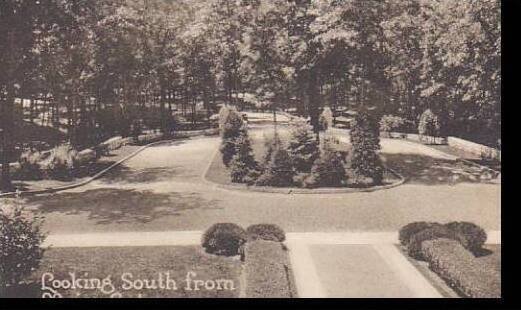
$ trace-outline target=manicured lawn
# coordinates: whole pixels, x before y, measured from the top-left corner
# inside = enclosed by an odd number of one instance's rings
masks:
[[[46,252],[40,269],[32,275],[32,280],[37,281],[43,286],[42,277],[45,273],[45,286],[53,288],[51,276],[55,279],[62,280],[62,287],[68,284],[63,280],[71,280],[71,276],[84,279],[101,279],[110,278],[111,285],[106,285],[104,290],[97,288],[89,289],[71,288],[67,289],[61,288],[56,290],[64,297],[108,297],[112,294],[119,293],[124,297],[166,297],[170,298],[195,297],[205,298],[238,297],[240,289],[239,279],[241,270],[241,262],[234,258],[221,257],[207,254],[198,246],[177,246],[163,247],[107,247],[85,248],[51,248]],[[190,271],[196,274],[190,274],[192,280],[187,281],[187,276]],[[93,287],[97,286],[96,280],[88,280],[94,282]],[[79,285],[87,286],[80,281]],[[205,282],[196,282],[201,279]]]
[[[383,153],[382,155],[387,166],[407,178],[409,183],[428,185],[444,184],[471,183],[488,183],[498,175],[487,169],[470,164],[463,161],[444,159],[428,156],[421,154],[395,154]]]

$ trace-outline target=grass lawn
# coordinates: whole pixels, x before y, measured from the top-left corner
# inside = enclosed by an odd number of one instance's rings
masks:
[[[487,169],[470,164],[463,161],[443,159],[432,157],[421,154],[396,154],[384,153],[382,155],[385,162],[388,167],[396,171],[408,179],[409,183],[428,185],[444,184],[473,183],[487,183],[497,177],[497,173],[494,173]]]
[[[240,289],[239,279],[241,271],[241,264],[238,259],[217,256],[206,254],[200,246],[155,246],[153,247],[105,247],[83,248],[52,248],[46,251],[41,267],[31,276],[31,280],[36,281],[43,286],[42,277],[45,273],[45,286],[53,288],[51,274],[56,279],[61,280],[61,287],[57,291],[64,297],[110,297],[111,294],[120,293],[122,297],[190,298],[195,297],[203,298],[238,297]],[[92,289],[86,289],[74,288],[64,289],[74,276],[78,279],[89,279],[94,282]],[[101,279],[102,283],[109,276],[111,285],[105,285],[105,292],[96,287],[96,279]],[[191,274],[191,280],[187,282],[187,275],[190,271],[196,274]],[[79,285],[87,285],[80,281]],[[44,292],[40,291],[39,296]],[[196,282],[200,280],[205,282]]]

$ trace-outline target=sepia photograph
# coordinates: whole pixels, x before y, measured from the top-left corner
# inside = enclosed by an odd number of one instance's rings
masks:
[[[456,299],[503,298],[501,270],[501,111],[502,1],[493,0],[0,0],[0,298],[254,298],[269,299],[322,298],[437,298]]]

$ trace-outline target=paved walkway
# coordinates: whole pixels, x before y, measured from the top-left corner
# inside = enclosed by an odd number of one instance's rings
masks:
[[[185,140],[153,147],[145,150],[105,177],[83,187],[46,196],[28,198],[30,203],[45,216],[45,229],[52,233],[76,233],[142,231],[203,230],[217,222],[232,222],[245,226],[263,222],[277,224],[288,232],[321,231],[395,231],[412,221],[471,221],[489,230],[500,230],[500,186],[495,184],[476,183],[440,184],[417,184],[407,183],[395,188],[368,193],[354,193],[327,195],[296,195],[246,192],[221,189],[204,182],[202,177],[219,144],[219,137],[205,137]],[[392,143],[404,143],[397,140]]]

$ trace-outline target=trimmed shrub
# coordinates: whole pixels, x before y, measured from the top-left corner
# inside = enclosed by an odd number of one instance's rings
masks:
[[[285,233],[282,228],[274,224],[256,224],[248,227],[246,230],[249,240],[256,240],[258,239],[270,241],[281,242],[285,241]]]
[[[294,125],[291,131],[291,135],[288,147],[288,152],[291,158],[293,167],[296,172],[303,172],[308,173],[310,172],[314,162],[319,158],[320,154],[318,143],[314,134],[310,126],[304,123],[299,123]]]
[[[380,128],[380,131],[384,132],[388,134],[392,131],[396,131],[402,129],[405,123],[405,119],[401,117],[392,115],[384,115],[380,120],[379,124]]]
[[[207,229],[202,238],[202,246],[208,253],[213,254],[227,256],[234,256],[240,254],[240,249],[247,240],[247,235],[245,230],[236,224],[230,223],[217,223]]]
[[[456,238],[454,232],[444,225],[435,223],[430,227],[420,231],[415,234],[410,238],[407,250],[409,255],[415,259],[424,260],[423,254],[421,248],[423,242],[429,240],[437,239],[442,238],[451,239],[455,240]]]
[[[347,175],[344,166],[343,158],[341,154],[333,150],[328,142],[325,142],[323,146],[321,156],[314,163],[309,176],[304,182],[304,186],[309,188],[318,187],[338,187],[345,186],[347,182]]]
[[[426,222],[423,221],[419,222],[413,222],[406,225],[401,228],[399,232],[399,240],[402,245],[407,246],[412,236],[425,229],[433,227],[435,225],[439,225],[439,224],[432,222]]]
[[[16,202],[12,205],[4,205],[0,210],[0,290],[8,286],[18,285],[24,278],[39,267],[44,251],[41,246],[45,238],[41,230],[41,218],[33,216]]]
[[[222,129],[223,129],[224,126],[230,112],[230,107],[223,105],[220,109],[218,115],[218,120],[219,128]]]
[[[242,183],[253,184],[260,173],[259,174],[258,164],[255,160],[251,146],[251,142],[245,129],[241,135],[236,142],[236,153],[230,163],[231,172],[230,174],[232,182],[238,183]]]
[[[487,266],[478,260],[458,242],[454,240],[442,239],[425,241],[421,246],[423,255],[429,263],[429,267],[443,279],[452,287],[462,295],[466,297],[477,298],[501,298],[501,273],[494,268]]]
[[[19,169],[18,173],[21,179],[26,180],[42,179],[42,173],[41,169],[40,162],[43,156],[41,152],[32,149],[23,152],[20,157],[18,161],[20,165],[20,169]]]
[[[418,128],[418,132],[420,136],[430,136],[434,138],[440,135],[441,126],[440,121],[437,115],[433,113],[430,109],[426,109],[422,114],[419,121]]]
[[[383,180],[383,166],[378,152],[380,148],[379,131],[378,123],[376,121],[367,111],[360,111],[354,119],[350,133],[352,148],[352,152],[350,153],[349,162],[357,183],[381,184]]]
[[[332,128],[333,126],[333,113],[330,107],[325,107],[319,117],[319,121],[320,129],[321,131],[325,131],[329,128]]]
[[[277,242],[262,240],[256,240],[247,243],[245,247],[246,298],[288,298],[295,297],[291,279],[288,256],[281,243]]]
[[[72,148],[69,144],[63,144],[58,146],[51,150],[51,153],[49,157],[45,162],[44,168],[48,176],[48,177],[56,179],[70,179],[72,176],[72,170],[75,166],[77,156],[78,152]]]
[[[483,246],[487,239],[487,235],[484,229],[473,223],[467,222],[451,222],[445,225],[455,233],[455,237],[462,245],[465,248],[473,253],[477,253]]]
[[[257,180],[255,184],[261,186],[268,186],[283,187],[292,186],[294,182],[293,178],[295,174],[291,166],[291,159],[287,151],[279,144],[272,152],[271,158],[264,168],[263,172]]]

